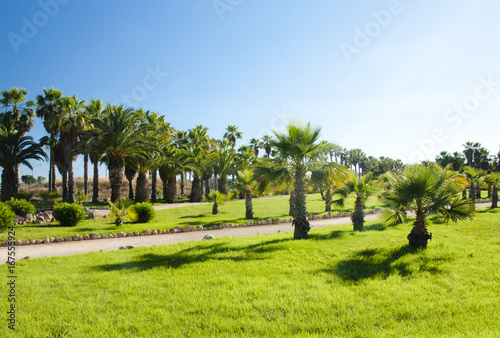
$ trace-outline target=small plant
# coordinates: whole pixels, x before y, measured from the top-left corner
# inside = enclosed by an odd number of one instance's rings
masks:
[[[70,227],[77,226],[78,222],[86,218],[86,214],[83,207],[76,203],[57,203],[54,207],[53,214],[54,218],[59,222],[61,226]]]
[[[217,215],[219,210],[218,211],[218,206],[224,204],[226,200],[226,195],[221,193],[218,191],[212,191],[209,195],[209,196],[204,198],[204,201],[211,202],[213,202],[212,213],[213,215]]]
[[[53,208],[56,201],[60,200],[61,198],[61,197],[58,192],[54,190],[55,191],[48,191],[44,193],[41,193],[40,196],[44,201],[50,201],[51,205],[51,208]]]
[[[0,229],[5,229],[11,226],[14,222],[15,217],[15,213],[12,210],[7,204],[0,202]]]
[[[83,202],[87,200],[88,196],[87,194],[86,194],[82,191],[76,190],[75,193],[75,197],[77,202],[78,202],[81,206]]]
[[[153,219],[155,216],[155,211],[153,207],[150,203],[146,202],[142,202],[144,203],[138,203],[134,205],[131,209],[133,208],[137,214],[137,218],[136,222],[139,223],[146,223]]]
[[[6,202],[7,206],[8,204],[12,210],[16,215],[24,217],[28,214],[32,214],[36,213],[36,209],[33,204],[29,202],[24,199],[19,199],[11,198],[11,200]]]
[[[27,201],[30,201],[34,194],[32,193],[27,192],[20,190],[14,197],[14,198],[19,199],[23,199]]]
[[[111,211],[108,217],[112,219],[116,216],[115,224],[118,226],[122,225],[124,216],[127,215],[131,221],[136,221],[138,217],[137,218],[137,214],[133,208],[131,208],[134,202],[131,200],[117,200],[115,204],[114,202],[108,201],[111,207]]]

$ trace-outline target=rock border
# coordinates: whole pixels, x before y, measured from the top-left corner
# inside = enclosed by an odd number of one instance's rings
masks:
[[[0,243],[0,247],[15,245],[16,246],[23,246],[39,244],[44,244],[92,240],[117,238],[143,236],[149,236],[199,231],[204,231],[217,230],[227,228],[233,228],[253,226],[268,225],[286,223],[291,223],[294,218],[282,219],[269,219],[266,221],[251,221],[241,224],[233,224],[215,225],[207,227],[206,228],[200,225],[197,227],[187,225],[183,227],[177,226],[169,230],[154,230],[146,229],[140,233],[137,231],[127,233],[123,231],[115,234],[108,234],[100,235],[94,232],[82,236],[77,234],[63,238],[62,237],[54,238],[48,238],[36,240],[31,240],[22,241],[18,239],[17,241],[8,241]],[[309,215],[307,219],[310,220],[316,220],[337,218],[346,217],[350,217],[352,213],[346,212],[344,213],[319,215]],[[381,210],[379,207],[378,209],[366,211],[365,214],[374,214]]]

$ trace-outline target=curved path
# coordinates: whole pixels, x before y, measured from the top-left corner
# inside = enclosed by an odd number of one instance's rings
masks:
[[[136,247],[145,247],[157,245],[164,245],[188,241],[197,241],[202,240],[204,236],[208,234],[215,238],[226,237],[240,237],[253,236],[259,234],[268,234],[282,232],[289,232],[293,231],[292,223],[283,223],[279,224],[253,226],[234,228],[227,228],[216,230],[197,231],[193,232],[160,235],[140,236],[72,242],[67,242],[44,244],[16,246],[15,256],[17,260],[27,257],[31,258],[44,257],[60,256],[80,254],[97,251],[109,251],[129,246]],[[350,217],[340,217],[340,218],[313,220],[310,223],[312,228],[317,228],[351,223]],[[7,256],[7,247],[0,247],[0,264],[4,264]],[[378,218],[378,214],[367,214],[364,219],[369,220]],[[491,204],[477,204],[476,207],[486,207]],[[180,207],[171,203],[170,207]],[[181,205],[187,206],[185,202]]]

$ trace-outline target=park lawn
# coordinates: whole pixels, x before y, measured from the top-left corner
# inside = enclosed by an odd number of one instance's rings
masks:
[[[222,238],[206,241],[180,243],[172,245],[71,256],[22,260],[17,263],[16,300],[16,335],[4,328],[4,334],[19,337],[122,337],[134,336],[141,337],[276,336],[338,336],[367,337],[402,336],[423,337],[446,336],[494,337],[500,333],[500,211],[481,209],[473,221],[460,222],[456,225],[428,224],[433,237],[426,250],[413,250],[408,247],[406,237],[411,228],[411,223],[385,229],[375,221],[367,222],[365,233],[353,233],[350,225],[313,229],[309,240],[293,241],[289,232],[243,238]],[[1,313],[6,313],[7,297],[2,297]],[[6,283],[1,284],[0,293],[7,295]],[[7,277],[7,267],[2,265],[3,273]]]
[[[94,232],[100,235],[116,234],[122,231],[127,232],[137,231],[142,232],[146,229],[155,230],[168,230],[178,225],[183,226],[189,225],[194,226],[206,226],[226,224],[242,224],[248,221],[245,217],[245,200],[238,200],[229,202],[219,207],[219,215],[212,215],[212,204],[189,206],[157,211],[155,219],[147,223],[132,223],[125,220],[122,226],[117,227],[109,218],[80,221],[75,227],[60,227],[58,223],[20,225],[16,227],[16,238],[23,241],[40,239],[72,236],[76,234],[83,235]],[[254,221],[261,221],[271,219],[287,219],[289,209],[288,196],[283,198],[261,199],[253,201]],[[321,198],[320,194],[312,194],[307,196],[308,210],[311,215],[324,215],[325,202]],[[381,206],[376,197],[372,197],[366,204],[367,210],[372,210]],[[346,204],[345,211],[353,211],[354,198]],[[0,241],[5,242],[7,238],[7,232],[5,231],[0,234]],[[340,212],[340,208],[335,211]]]

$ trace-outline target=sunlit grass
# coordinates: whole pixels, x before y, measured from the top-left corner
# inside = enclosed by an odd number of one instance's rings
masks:
[[[406,245],[411,223],[385,229],[374,221],[368,222],[365,233],[353,233],[350,225],[314,229],[309,240],[293,241],[288,234],[261,235],[249,238],[228,238],[163,246],[53,258],[18,261],[17,308],[17,337],[40,337],[61,335],[106,337],[117,336],[275,336],[306,335],[373,337],[394,336],[428,337],[441,336],[496,336],[500,331],[500,212],[483,210],[474,221],[462,222],[456,225],[430,224],[428,229],[434,234],[427,250],[411,250]],[[7,299],[2,297],[2,309],[6,309]],[[2,282],[1,292],[6,295],[6,285]]]

